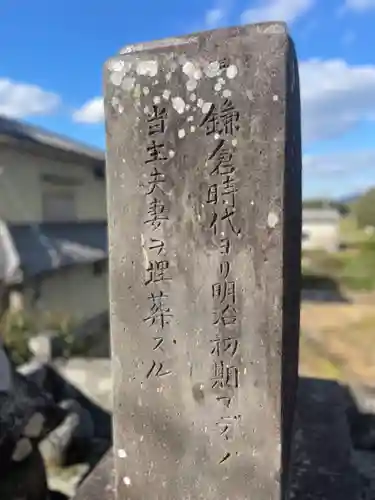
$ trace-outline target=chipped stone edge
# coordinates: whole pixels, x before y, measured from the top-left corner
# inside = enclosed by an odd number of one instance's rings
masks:
[[[221,31],[236,29],[240,31],[251,28],[256,30],[259,34],[275,34],[279,35],[288,33],[288,28],[287,23],[280,21],[272,21],[270,22],[253,23],[235,27],[222,28],[214,30],[208,30],[178,37],[172,37],[158,40],[127,45],[120,49],[119,55],[133,54],[134,53],[162,48],[172,47],[178,45],[184,45],[192,43],[198,43],[199,37],[208,33],[213,33]]]
[[[165,48],[174,46],[179,45],[184,45],[198,42],[198,36],[190,36],[192,35],[186,37],[168,38],[156,41],[147,42],[135,44],[128,45],[122,48],[119,52],[120,55],[131,54],[138,52],[147,51],[156,49],[161,48]]]

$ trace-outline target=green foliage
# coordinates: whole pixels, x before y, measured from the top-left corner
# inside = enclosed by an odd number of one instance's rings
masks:
[[[49,330],[56,332],[61,338],[65,347],[63,355],[70,355],[79,347],[75,345],[72,333],[73,323],[71,319],[67,317],[48,313],[43,315],[29,314],[24,311],[11,312],[7,310],[2,316],[0,320],[0,328],[4,342],[8,348],[13,362],[17,365],[27,362],[31,356],[28,346],[29,339],[38,333]]]
[[[10,312],[8,311],[3,314],[0,322],[0,326],[3,340],[9,349],[10,356],[12,357],[13,362],[17,365],[24,363],[30,358],[30,352],[28,348],[28,340],[36,333],[35,326],[31,320],[31,318],[22,312]]]
[[[323,289],[338,287],[342,287],[354,290],[375,290],[375,238],[367,238],[367,240],[359,241],[348,250],[332,254],[322,251],[304,252],[303,281],[304,286],[308,287]]]
[[[375,239],[368,239],[370,240],[361,242],[358,246],[358,250],[351,259],[348,260],[341,273],[340,279],[344,286],[357,290],[375,290]]]
[[[363,228],[369,226],[375,227],[375,188],[372,188],[359,198],[353,205],[353,211],[356,217],[359,227]]]

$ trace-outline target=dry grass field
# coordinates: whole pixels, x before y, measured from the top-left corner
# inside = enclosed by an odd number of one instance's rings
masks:
[[[350,303],[303,303],[301,309],[300,374],[324,378],[332,378],[346,381],[350,380],[361,382],[367,385],[375,385],[375,293],[365,295],[353,295]]]

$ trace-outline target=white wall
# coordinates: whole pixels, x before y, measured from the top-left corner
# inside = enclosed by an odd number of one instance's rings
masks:
[[[303,223],[302,228],[303,239],[302,240],[302,250],[325,250],[331,252],[337,251],[339,247],[339,230],[338,225],[330,222],[320,221],[316,223]]]
[[[77,321],[86,320],[95,316],[108,310],[108,275],[106,271],[100,275],[94,275],[92,265],[81,265],[70,267],[56,271],[52,274],[43,278],[40,283],[38,300],[35,305],[39,311],[65,316]],[[33,289],[25,289],[25,296],[30,298],[34,293]],[[28,299],[26,307],[33,307],[31,299]]]
[[[42,193],[46,186],[42,179],[45,174],[63,176],[76,179],[81,184],[63,189],[74,190],[76,202],[77,220],[83,221],[98,220],[106,220],[105,181],[95,178],[91,169],[82,165],[65,163],[36,156],[0,145],[0,219],[13,223],[42,222]]]

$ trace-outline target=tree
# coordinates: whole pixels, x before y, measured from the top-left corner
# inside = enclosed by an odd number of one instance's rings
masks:
[[[372,188],[359,198],[353,205],[353,211],[355,216],[357,220],[358,226],[362,228],[370,226],[375,227],[375,188]]]
[[[308,209],[322,209],[333,208],[337,209],[342,216],[347,215],[350,211],[349,207],[344,203],[332,200],[324,199],[307,199],[309,200],[304,200],[303,204],[303,208]]]

